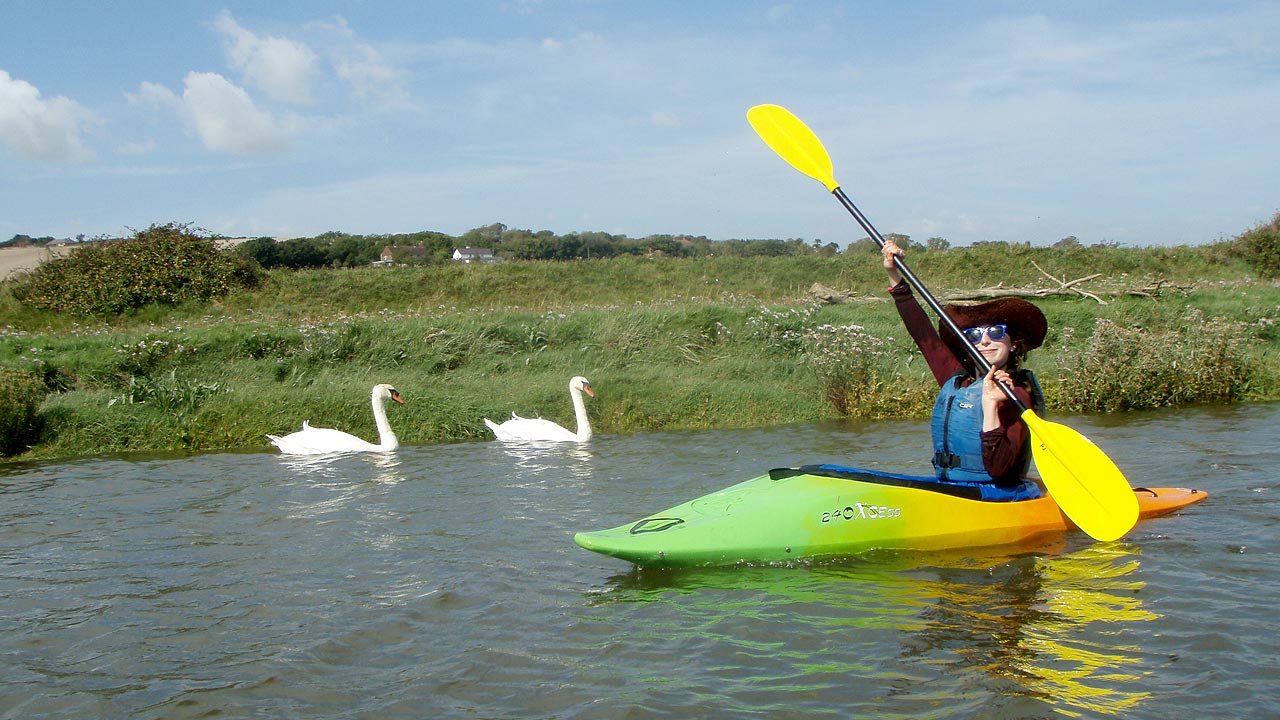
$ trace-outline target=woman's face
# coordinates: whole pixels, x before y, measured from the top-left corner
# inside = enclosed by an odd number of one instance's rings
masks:
[[[972,343],[983,355],[990,364],[998,369],[1003,369],[1010,359],[1012,352],[1012,340],[1004,327],[998,325],[993,327],[981,326],[965,330],[965,334]],[[979,339],[975,342],[971,337],[980,334],[974,331],[981,331]],[[999,340],[992,339],[991,335],[999,335]]]

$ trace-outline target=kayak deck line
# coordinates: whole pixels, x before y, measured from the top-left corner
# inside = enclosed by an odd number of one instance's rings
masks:
[[[574,541],[583,548],[645,566],[677,567],[772,563],[848,556],[875,549],[931,550],[1019,543],[1043,533],[1078,529],[1047,494],[1037,498],[1008,501],[982,499],[979,487],[944,483],[931,476],[910,475],[827,464],[773,469],[765,474],[614,528],[575,534]],[[1167,514],[1208,498],[1204,491],[1185,488],[1134,488],[1141,520]]]
[[[893,473],[825,464],[819,465],[804,465],[797,468],[776,468],[769,471],[769,476],[776,481],[798,475],[807,474],[894,486],[914,488],[975,500],[982,500],[981,489],[971,485],[943,482],[931,476],[921,476]]]

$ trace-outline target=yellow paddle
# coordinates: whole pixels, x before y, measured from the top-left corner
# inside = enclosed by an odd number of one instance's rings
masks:
[[[1121,472],[1105,453],[1083,435],[1067,427],[1041,419],[1019,399],[1012,389],[1001,383],[1001,389],[1022,412],[1021,416],[1030,431],[1034,461],[1047,488],[1064,513],[1080,528],[1097,540],[1108,541],[1121,537],[1134,526],[1139,513],[1136,496]],[[800,172],[821,182],[852,215],[865,232],[881,247],[885,240],[842,190],[834,178],[831,159],[817,136],[800,120],[784,107],[765,104],[751,108],[747,114],[750,124],[770,148]],[[955,335],[962,338],[961,330],[900,258],[895,257],[895,265],[904,278]],[[990,369],[990,364],[977,348],[965,342],[983,375]]]

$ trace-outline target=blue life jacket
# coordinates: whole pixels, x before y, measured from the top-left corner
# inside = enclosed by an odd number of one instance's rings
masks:
[[[933,463],[936,475],[941,481],[964,483],[995,483],[996,481],[987,471],[983,460],[981,435],[983,422],[982,397],[982,383],[976,381],[962,387],[961,383],[968,376],[963,372],[958,372],[943,384],[934,406],[931,423],[934,452]],[[1030,370],[1019,370],[1014,379],[1016,383],[1030,386],[1033,410],[1042,415],[1044,411],[1044,399],[1037,380]],[[1019,477],[1025,477],[1030,464],[1030,443],[1025,443]]]
[[[982,384],[977,381],[961,388],[966,373],[961,372],[953,376],[944,383],[934,405],[931,422],[934,456],[933,463],[937,477],[944,481],[991,483],[995,480],[987,473],[982,455],[981,431],[983,422],[982,395]]]

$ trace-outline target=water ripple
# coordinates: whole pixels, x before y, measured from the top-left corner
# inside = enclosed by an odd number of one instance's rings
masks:
[[[1280,405],[1064,419],[1100,442],[1136,483],[1191,485],[1209,490],[1209,500],[1182,513],[1140,525],[1121,542],[1098,544],[1079,534],[1050,537],[1034,547],[945,553],[873,553],[845,562],[673,572],[638,570],[573,546],[573,531],[612,526],[779,466],[822,461],[917,470],[929,430],[921,423],[831,424],[597,438],[584,447],[509,447],[490,442],[404,448],[392,455],[293,458],[265,452],[120,456],[6,466],[0,474],[0,592],[7,609],[0,621],[0,704],[6,717],[343,717],[637,718],[654,716],[998,718],[1051,717],[1260,717],[1272,712],[1280,642],[1272,631],[1280,581],[1276,461],[1268,434],[1280,418]]]

